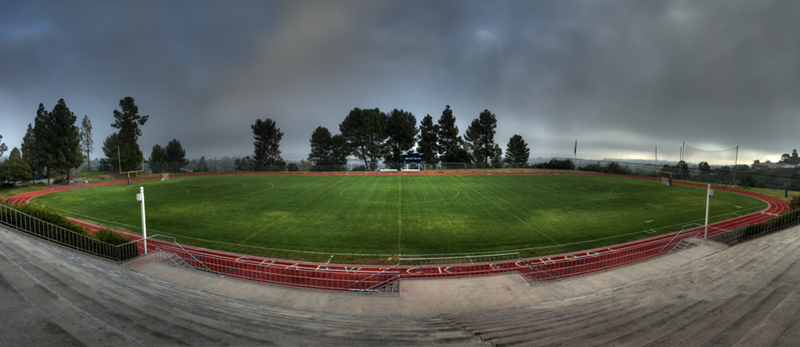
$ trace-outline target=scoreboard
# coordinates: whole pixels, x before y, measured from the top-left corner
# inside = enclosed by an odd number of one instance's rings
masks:
[[[421,163],[424,159],[424,157],[422,153],[408,153],[403,155],[404,164],[405,163]]]

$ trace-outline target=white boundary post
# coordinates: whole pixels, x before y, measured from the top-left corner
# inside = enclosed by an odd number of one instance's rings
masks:
[[[141,204],[142,224],[143,240],[144,250],[145,256],[147,253],[147,246],[146,239],[147,241],[146,229],[145,208],[144,188],[140,186],[140,198]]]
[[[705,216],[705,232],[704,239],[707,239],[708,229],[709,206],[710,202],[711,190],[711,184],[708,184],[707,195],[706,211]]]

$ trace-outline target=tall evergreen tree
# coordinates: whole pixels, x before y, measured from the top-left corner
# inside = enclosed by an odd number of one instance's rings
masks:
[[[331,133],[326,127],[318,126],[312,133],[310,141],[311,150],[308,156],[308,160],[319,166],[323,166],[334,165],[331,157],[330,159],[331,151]]]
[[[524,167],[528,160],[529,159],[530,151],[527,145],[523,139],[521,135],[516,134],[510,138],[507,146],[505,160],[509,163],[514,167]]]
[[[370,170],[375,170],[378,164],[378,160],[383,156],[385,149],[384,142],[387,137],[386,126],[387,120],[387,116],[377,108],[373,109],[366,109],[354,108],[339,126],[341,133],[347,141],[352,149],[354,155],[364,162]]]
[[[4,136],[0,135],[0,157],[2,157],[4,153],[8,150],[8,148],[6,144],[1,142],[1,141],[3,137]]]
[[[255,123],[251,126],[255,140],[254,145],[255,147],[253,160],[254,160],[256,171],[277,170],[283,170],[285,163],[280,156],[281,152],[279,148],[282,137],[284,135],[276,125],[275,121],[267,117],[264,121],[257,119]]]
[[[165,154],[165,158],[167,165],[166,169],[170,172],[182,172],[180,171],[190,163],[185,157],[185,151],[182,147],[181,143],[176,139],[174,139],[169,142],[164,150]]]
[[[478,118],[473,121],[466,131],[464,139],[469,142],[473,157],[478,162],[482,162],[484,166],[488,166],[489,159],[501,156],[501,151],[498,153],[499,146],[496,146],[494,139],[497,123],[496,116],[487,109],[480,113]]]
[[[24,137],[21,146],[22,157],[26,164],[28,164],[32,174],[38,169],[35,165],[36,161],[36,148],[35,137],[33,127],[29,122],[28,126],[27,131]]]
[[[53,146],[54,136],[52,129],[50,125],[48,113],[42,103],[39,104],[34,122],[33,136],[36,140],[32,149],[34,153],[32,157],[35,161],[32,166],[36,170],[45,170],[49,185],[50,171],[53,163],[55,159]]]
[[[77,117],[69,109],[63,99],[60,99],[50,113],[45,110],[43,104],[39,105],[33,131],[35,138],[35,152],[36,162],[34,166],[46,168],[48,179],[51,171],[66,173],[69,180],[69,169],[80,166],[82,159],[80,144],[80,131],[75,124]]]
[[[82,152],[85,157],[89,171],[91,171],[91,160],[90,155],[93,150],[92,126],[87,114],[85,115],[82,121],[80,132],[80,144]]]
[[[140,127],[144,125],[149,118],[149,115],[141,116],[133,98],[128,96],[120,100],[119,105],[121,111],[114,110],[113,114],[115,121],[111,126],[119,130],[118,134],[119,138],[118,143],[120,155],[121,167],[121,171],[135,171],[144,158],[144,155],[138,145],[137,142],[142,133]]]
[[[164,149],[159,145],[157,144],[152,147],[151,154],[147,161],[150,167],[151,173],[163,173],[168,167],[168,162],[166,153]]]
[[[80,166],[83,161],[83,157],[80,147],[80,129],[76,126],[77,118],[69,109],[65,103],[64,99],[60,99],[50,114],[51,124],[55,140],[53,144],[55,151],[55,160],[52,167],[60,172],[66,172],[68,181],[70,178],[70,168],[76,168]]]
[[[401,110],[395,109],[389,113],[387,120],[387,131],[388,137],[386,141],[386,151],[384,156],[384,160],[387,165],[398,166],[403,163],[403,154],[413,149],[415,142],[420,131],[417,125],[416,119],[412,113]]]
[[[438,139],[439,125],[433,123],[433,119],[430,115],[426,115],[420,123],[420,138],[416,152],[423,153],[424,161],[429,164],[435,164],[439,162],[438,153],[439,143]]]
[[[14,147],[11,151],[9,155],[9,159],[22,159],[21,153],[19,149],[20,148]]]
[[[121,171],[119,165],[118,147],[119,143],[119,136],[116,132],[106,137],[106,138],[103,142],[102,150],[106,157],[100,160],[101,164],[104,168],[104,170],[110,168],[112,171],[117,172]]]
[[[446,105],[446,107],[438,121],[438,136],[439,150],[441,161],[446,162],[458,162],[463,159],[463,153],[459,153],[462,149],[462,140],[460,136],[458,136],[459,131],[457,126],[455,124],[456,120],[449,105]]]
[[[205,158],[206,157],[202,156],[195,170],[195,172],[209,172],[209,168],[205,160]]]

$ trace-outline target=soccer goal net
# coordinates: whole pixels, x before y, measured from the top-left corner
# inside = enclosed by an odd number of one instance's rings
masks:
[[[721,184],[735,184],[736,178],[736,168],[738,157],[738,146],[726,149],[718,150],[706,150],[693,147],[689,145],[685,145],[684,150],[684,158],[690,177],[686,177],[695,180],[705,182]]]
[[[441,162],[440,165],[441,169],[448,170],[466,169],[471,168],[471,164],[469,167],[467,163],[459,162]]]
[[[168,181],[169,179],[169,173],[164,173],[162,176],[162,177],[161,181],[163,182],[164,181]]]

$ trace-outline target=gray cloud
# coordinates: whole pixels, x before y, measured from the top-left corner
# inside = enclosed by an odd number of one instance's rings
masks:
[[[302,159],[308,154],[310,133],[321,124],[336,133],[340,123],[352,107],[404,108],[419,118],[429,114],[437,119],[446,105],[452,105],[461,132],[485,108],[498,115],[497,141],[502,147],[513,134],[521,134],[530,145],[533,157],[571,156],[575,137],[579,142],[578,156],[587,158],[649,156],[656,144],[674,159],[683,140],[699,148],[718,149],[741,146],[742,161],[773,159],[797,146],[794,139],[800,91],[799,3],[792,1],[726,1],[556,1],[552,2],[390,1],[243,1],[27,2],[6,4],[0,18],[0,132],[10,147],[18,146],[41,101],[49,110],[62,96],[77,115],[88,114],[94,124],[96,145],[111,132],[112,112],[121,97],[134,96],[142,113],[151,115],[142,139],[148,153],[151,146],[179,138],[190,157],[252,154],[251,124],[258,118],[273,118],[285,134],[281,147],[286,159]]]

